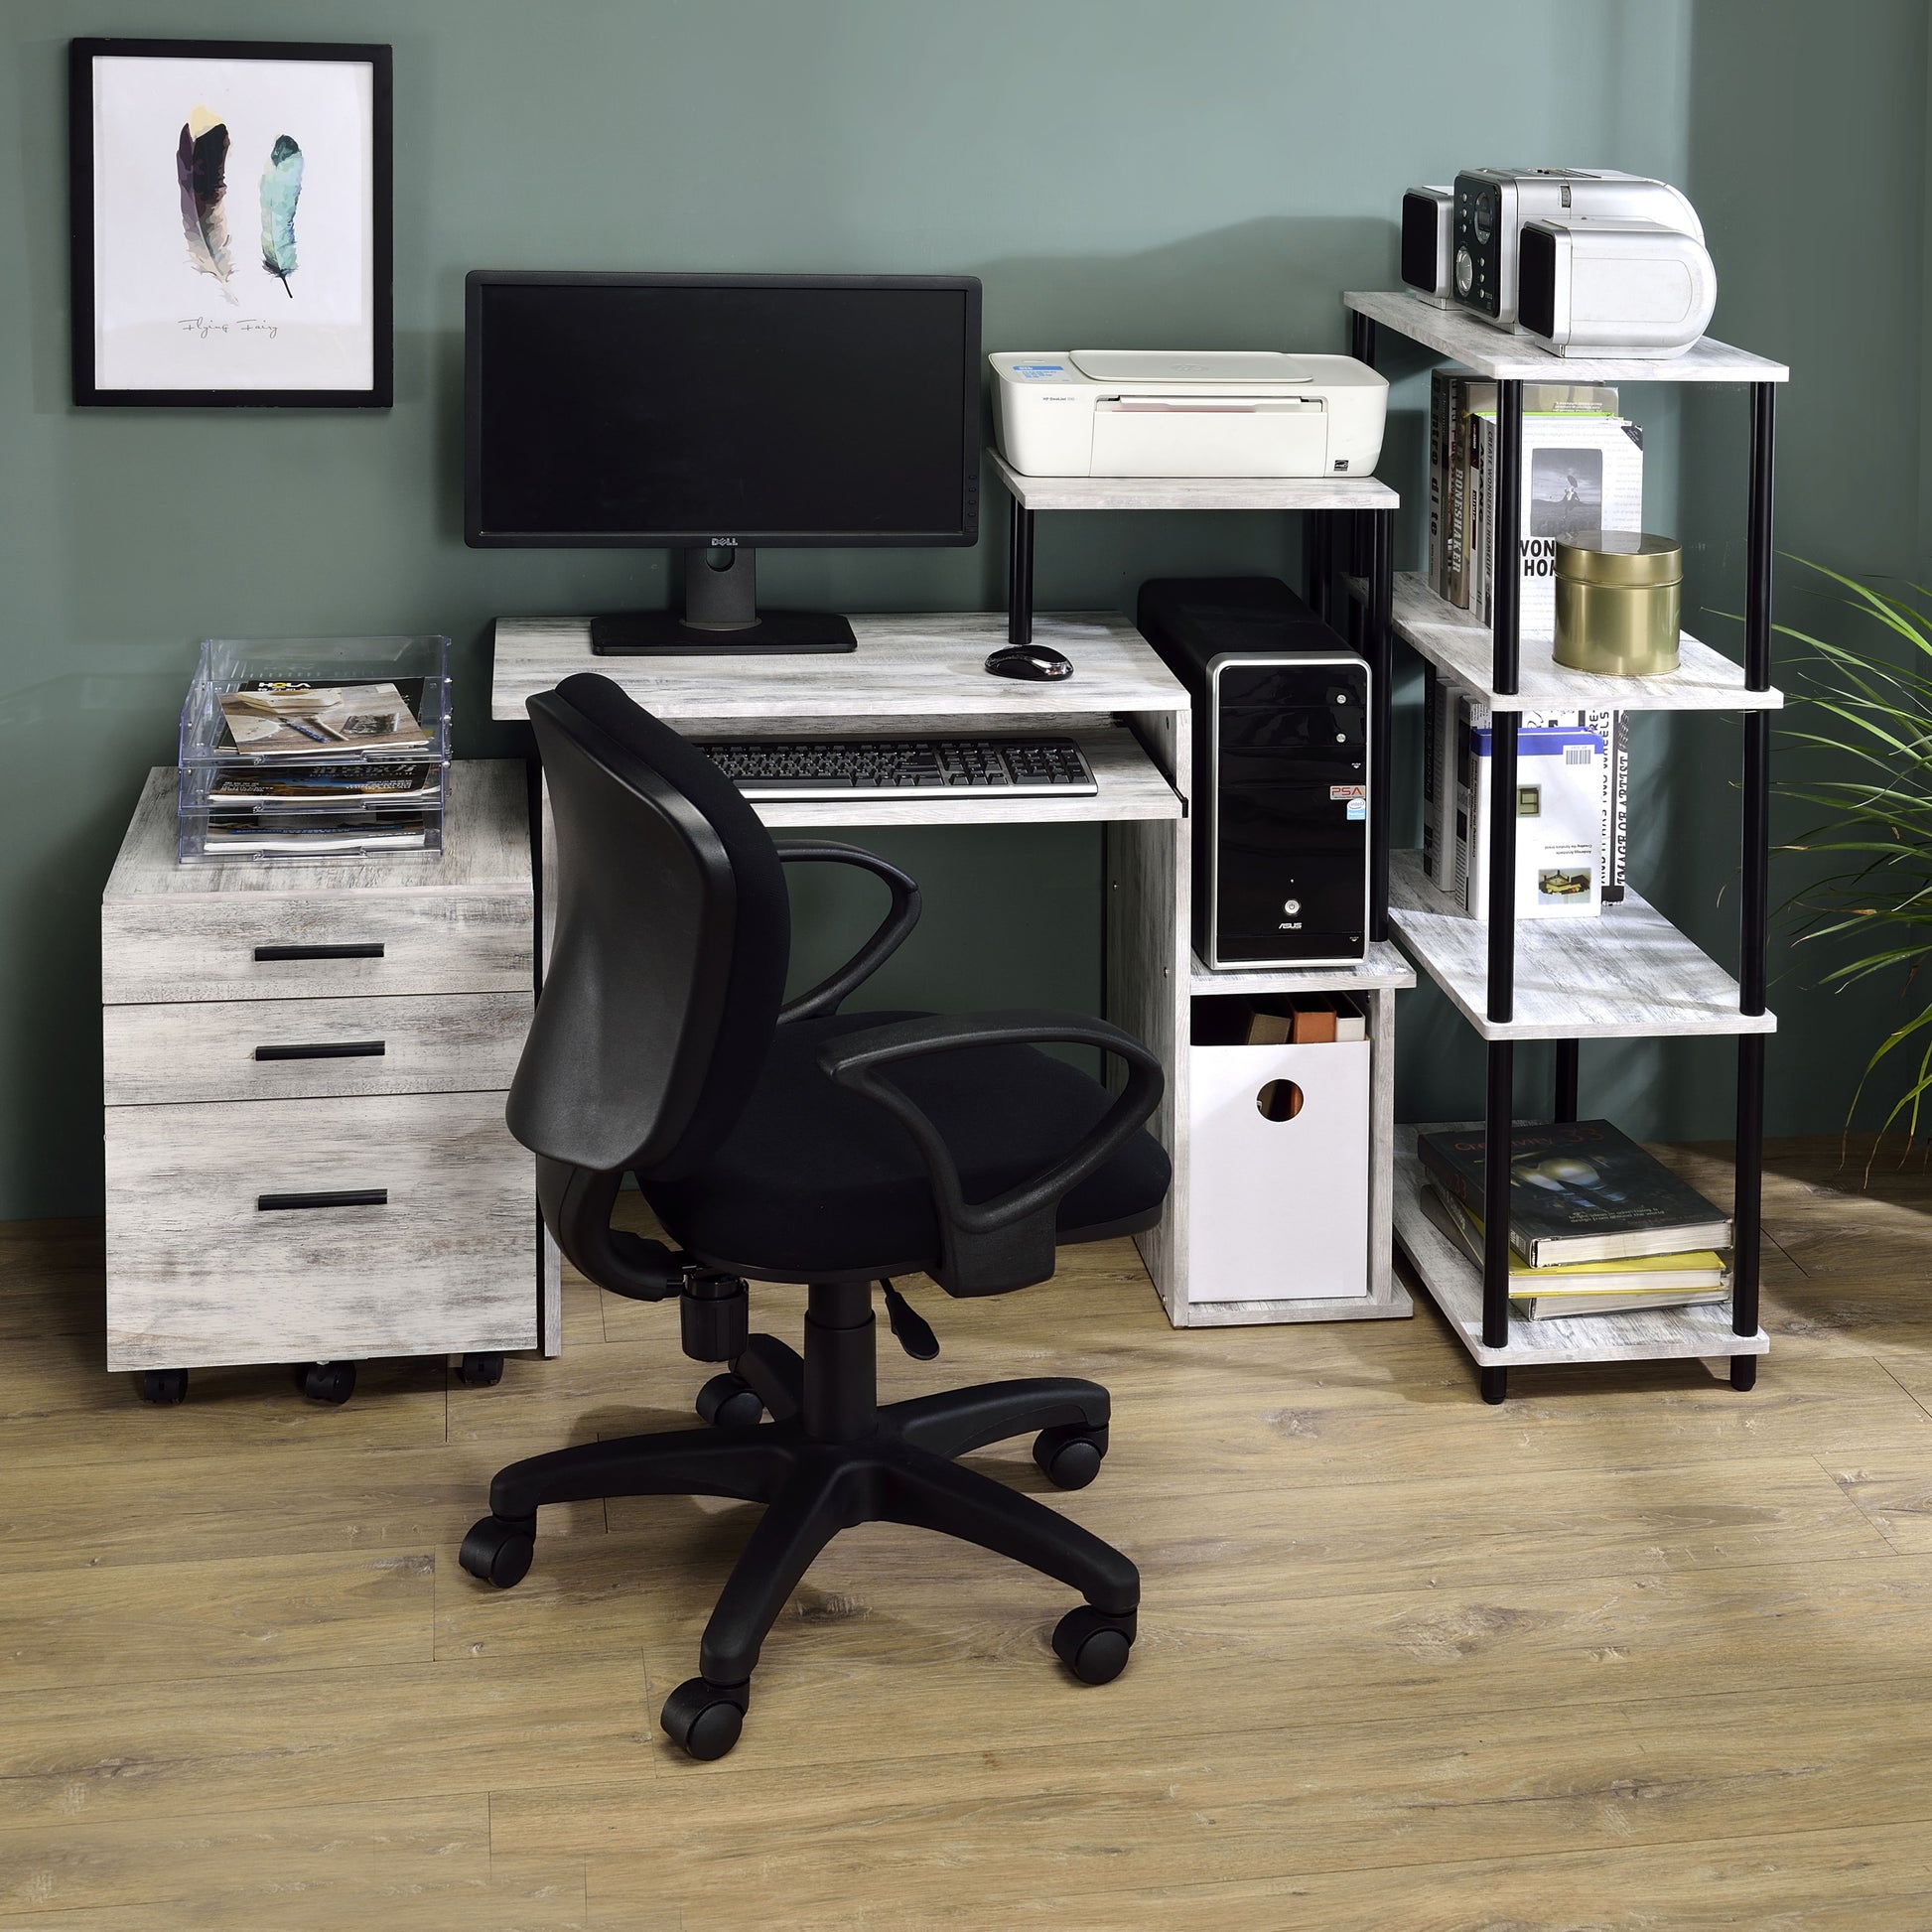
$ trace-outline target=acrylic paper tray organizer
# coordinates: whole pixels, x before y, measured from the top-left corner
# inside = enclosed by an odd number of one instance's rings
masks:
[[[178,859],[184,864],[352,859],[361,851],[436,857],[442,850],[442,812],[449,752],[450,705],[447,637],[425,635],[258,640],[207,640],[181,717]],[[320,686],[394,683],[409,703],[427,737],[418,746],[319,744],[314,754],[265,756],[237,748],[223,721],[222,696],[263,680]],[[324,789],[317,797],[286,796],[286,780],[320,767],[389,767],[416,780],[402,797],[393,789],[361,796]],[[301,831],[306,836],[251,842],[271,849],[239,848],[234,835],[255,823]],[[248,792],[280,778],[282,795],[224,804],[216,786]]]

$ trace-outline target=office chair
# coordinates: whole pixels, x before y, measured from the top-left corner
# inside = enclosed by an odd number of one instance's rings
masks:
[[[738,1740],[762,1640],[812,1561],[839,1530],[873,1520],[916,1525],[984,1546],[1068,1584],[1086,1599],[1057,1623],[1052,1646],[1077,1679],[1101,1684],[1123,1670],[1136,1632],[1139,1575],[1127,1557],[1035,1499],[953,1460],[987,1444],[1035,1433],[1035,1462],[1063,1489],[1091,1482],[1108,1448],[1109,1396],[1094,1382],[1064,1378],[1018,1379],[878,1406],[872,1284],[882,1285],[894,1332],[916,1359],[938,1347],[893,1279],[924,1272],[955,1298],[1007,1293],[1050,1278],[1057,1246],[1142,1230],[1157,1221],[1172,1175],[1166,1154],[1144,1128],[1163,1091],[1159,1060],[1111,1025],[1037,1010],[965,1016],[838,1011],[916,924],[919,893],[907,875],[873,854],[818,840],[776,842],[713,763],[601,676],[582,674],[528,701],[554,813],[557,876],[555,947],[506,1109],[511,1133],[537,1156],[540,1207],[564,1255],[595,1284],[634,1300],[680,1299],[683,1347],[696,1360],[731,1364],[698,1394],[699,1429],[570,1447],[504,1467],[459,1558],[470,1574],[504,1588],[528,1573],[540,1505],[638,1494],[716,1495],[765,1504],[703,1633],[699,1674],[670,1693],[660,1722],[695,1758],[719,1758]],[[886,881],[893,905],[873,936],[820,986],[783,1004],[790,934],[784,863],[850,864]],[[803,1356],[772,1336],[748,1333],[748,1279],[807,1284]],[[611,1209],[627,1171],[679,1250],[611,1227]],[[1036,1046],[1045,1040],[1094,1046],[1126,1063],[1120,1094]]]

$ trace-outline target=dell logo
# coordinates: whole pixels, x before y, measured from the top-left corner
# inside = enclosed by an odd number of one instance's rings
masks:
[[[711,547],[738,547],[739,540],[735,537],[729,536],[714,536],[709,540]]]

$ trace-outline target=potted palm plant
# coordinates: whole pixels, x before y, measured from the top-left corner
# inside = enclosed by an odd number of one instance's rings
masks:
[[[1792,744],[1810,749],[1821,774],[1780,783],[1780,793],[1826,814],[1818,825],[1780,850],[1825,857],[1825,870],[1794,893],[1786,907],[1796,916],[1798,941],[1854,954],[1824,973],[1822,984],[1843,988],[1905,974],[1906,1016],[1880,1038],[1862,1072],[1852,1111],[1875,1080],[1895,1095],[1878,1133],[1902,1126],[1915,1139],[1932,1085],[1932,992],[1917,987],[1917,973],[1932,951],[1932,617],[1906,598],[1879,591],[1822,566],[1806,564],[1846,593],[1839,601],[1877,648],[1858,649],[1783,625],[1777,627],[1814,655],[1797,673],[1798,728],[1785,735]]]

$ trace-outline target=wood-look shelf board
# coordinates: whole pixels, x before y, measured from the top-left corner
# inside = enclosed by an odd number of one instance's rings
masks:
[[[1709,1359],[1768,1352],[1768,1338],[1761,1328],[1748,1337],[1732,1333],[1728,1304],[1657,1309],[1610,1314],[1530,1320],[1511,1313],[1508,1346],[1493,1349],[1482,1341],[1482,1287],[1480,1269],[1423,1211],[1420,1195],[1427,1178],[1417,1149],[1418,1127],[1399,1123],[1395,1130],[1394,1221],[1397,1239],[1428,1292],[1473,1358],[1481,1367],[1680,1359]]]
[[[1499,1026],[1487,1019],[1488,923],[1466,913],[1423,873],[1419,852],[1399,851],[1391,855],[1390,921],[1400,942],[1485,1039],[1624,1037],[1771,1033],[1777,1028],[1774,1015],[1742,1015],[1738,982],[1634,891],[1593,918],[1525,919],[1515,922],[1515,1019]]]
[[[1308,510],[1350,509],[1393,510],[1399,506],[1399,493],[1373,476],[1303,479],[1063,477],[1028,476],[1018,472],[996,451],[989,451],[993,469],[1011,495],[1028,509],[1050,511],[1097,510]]]
[[[1680,669],[1656,676],[1616,677],[1577,670],[1555,663],[1551,638],[1526,636],[1519,640],[1519,691],[1505,696],[1492,690],[1493,636],[1490,626],[1437,595],[1419,573],[1400,573],[1395,576],[1392,620],[1396,635],[1493,710],[1535,711],[1610,707],[1622,710],[1769,710],[1782,708],[1784,695],[1774,687],[1758,692],[1747,688],[1742,667],[1687,632],[1680,632]],[[1349,579],[1351,590],[1362,596],[1361,579]]]
[[[1178,819],[1182,814],[1181,800],[1130,731],[1120,729],[1074,734],[1093,769],[1099,789],[1095,795],[1012,795],[993,790],[938,788],[794,800],[753,799],[760,821],[770,828],[911,824],[947,825]]]
[[[1707,337],[1679,356],[1663,358],[1560,355],[1542,347],[1527,336],[1504,331],[1461,308],[1442,309],[1407,289],[1394,291],[1350,291],[1342,295],[1345,307],[1491,379],[1593,383],[1733,383],[1786,382],[1789,367]]]
[[[1208,1302],[1189,1301],[1187,1326],[1281,1325],[1293,1321],[1406,1318],[1414,1315],[1413,1298],[1398,1284],[1392,1284],[1390,1297],[1384,1301],[1370,1296],[1303,1301],[1242,1301]]]
[[[1269,995],[1305,992],[1366,990],[1373,988],[1409,989],[1416,984],[1416,972],[1399,949],[1390,942],[1371,942],[1365,959],[1357,965],[1307,967],[1243,967],[1209,970],[1195,954],[1190,954],[1190,984],[1193,995]]]
[[[1004,612],[851,616],[858,648],[850,653],[795,654],[598,656],[591,651],[589,619],[497,619],[494,625],[491,717],[524,721],[526,700],[580,671],[609,677],[656,717],[688,733],[707,726],[760,736],[864,735],[868,721],[917,720],[921,735],[978,729],[1052,730],[1071,718],[1108,720],[1114,713],[1187,711],[1188,694],[1125,617],[1117,613],[1036,615],[1033,635],[1062,652],[1075,666],[1072,677],[1036,683],[987,674],[985,657],[1008,641]]]

